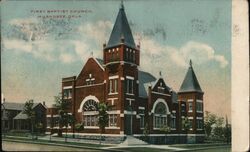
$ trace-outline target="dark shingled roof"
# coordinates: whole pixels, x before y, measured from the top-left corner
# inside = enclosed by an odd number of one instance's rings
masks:
[[[184,80],[180,88],[179,92],[194,92],[192,91],[202,92],[202,90],[197,79],[193,69],[191,59],[190,62],[190,66],[187,72]]]
[[[22,103],[6,102],[5,102],[1,105],[2,109],[11,110],[18,110],[22,111],[24,106],[24,104]]]
[[[139,96],[142,97],[148,97],[148,87],[152,85],[154,82],[155,84],[156,78],[154,76],[147,72],[142,71],[138,71],[139,87]]]
[[[122,3],[118,13],[113,29],[111,33],[110,38],[106,47],[106,48],[115,46],[121,43],[121,38],[125,39],[124,40],[124,44],[125,44],[131,47],[135,48],[135,44],[131,30],[125,13],[123,4]]]
[[[22,112],[24,111],[21,112],[12,119],[18,120],[22,120],[20,119],[24,120],[28,119],[28,116],[27,115]]]

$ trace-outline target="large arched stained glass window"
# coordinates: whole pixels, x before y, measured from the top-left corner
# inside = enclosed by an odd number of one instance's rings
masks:
[[[166,124],[167,126],[167,109],[165,104],[161,102],[157,103],[157,104],[154,111],[154,128],[157,129],[164,127]]]
[[[156,105],[155,110],[155,112],[153,113],[158,114],[166,115],[166,108],[165,104],[164,104],[161,102],[160,102]]]
[[[98,116],[97,109],[98,111],[97,107],[98,109],[97,104],[97,102],[93,100],[88,100],[84,103],[83,107],[83,111],[84,125],[87,126],[91,127],[92,126],[98,126]]]

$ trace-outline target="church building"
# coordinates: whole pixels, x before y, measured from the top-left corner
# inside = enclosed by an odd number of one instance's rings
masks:
[[[134,41],[133,35],[128,22],[123,4],[121,5],[113,27],[111,34],[107,43],[103,45],[103,59],[91,57],[86,62],[78,76],[67,77],[62,79],[62,98],[71,102],[71,108],[70,112],[76,119],[76,123],[84,123],[84,130],[80,133],[91,133],[95,134],[100,133],[98,122],[98,112],[97,107],[98,103],[104,102],[112,105],[112,109],[108,111],[109,117],[109,123],[105,130],[105,134],[121,135],[124,136],[129,135],[140,138],[144,135],[144,131],[148,129],[148,134],[151,143],[161,143],[165,141],[161,140],[167,135],[169,143],[184,143],[187,141],[193,143],[203,142],[204,138],[204,131],[203,126],[204,120],[203,93],[196,76],[191,61],[185,77],[180,89],[176,92],[167,85],[161,75],[157,76],[139,69],[140,63],[140,49],[140,45],[136,45]],[[170,127],[170,132],[166,134],[162,129],[167,126]],[[52,113],[48,112],[49,118],[53,117]],[[53,129],[53,125],[47,128]],[[54,117],[59,116],[54,113]],[[73,126],[71,131],[74,131]]]

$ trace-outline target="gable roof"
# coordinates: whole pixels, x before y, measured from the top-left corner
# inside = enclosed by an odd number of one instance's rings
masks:
[[[1,109],[12,110],[18,110],[22,111],[24,106],[24,104],[22,103],[6,102],[5,102],[1,105]]]
[[[122,3],[118,13],[115,23],[108,42],[106,48],[115,46],[121,43],[121,39],[124,39],[124,44],[128,45],[129,46],[134,48],[136,47],[135,44],[131,30],[125,13],[123,4]]]
[[[157,79],[152,86],[152,91],[154,89],[159,81],[161,81],[165,84],[166,88],[166,89],[170,91],[171,89],[165,82],[163,79],[163,77],[162,79],[161,77]]]
[[[153,84],[156,80],[156,78],[154,76],[147,72],[141,71],[139,69],[138,73],[139,85],[139,96],[142,97],[147,97],[148,95],[148,87],[152,85],[152,82]]]
[[[20,119],[18,120],[23,119],[28,119],[27,113],[26,115],[23,110],[22,108],[22,111],[13,118],[14,119]],[[42,108],[43,106],[46,110],[48,108],[41,103],[34,103],[32,107],[32,109],[36,108],[38,105],[42,105]]]
[[[196,76],[193,69],[192,65],[192,61],[190,59],[190,65],[187,72],[183,82],[180,88],[179,92],[192,92],[196,91],[198,92],[202,92],[202,90],[200,86]]]
[[[17,119],[19,120],[22,119],[26,120],[24,119],[28,119],[28,116],[27,115],[22,112],[24,111],[21,112],[12,119],[18,120]]]

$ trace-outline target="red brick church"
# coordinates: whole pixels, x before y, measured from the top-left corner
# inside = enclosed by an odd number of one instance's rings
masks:
[[[161,76],[156,77],[145,71],[139,70],[140,62],[140,45],[136,45],[126,16],[123,4],[121,4],[115,23],[107,44],[103,44],[103,59],[91,57],[89,58],[78,76],[67,77],[62,79],[62,84],[63,100],[69,100],[72,104],[71,112],[75,117],[78,123],[84,123],[84,131],[81,133],[101,133],[98,124],[98,119],[97,104],[101,102],[106,102],[114,107],[109,112],[109,124],[106,128],[105,133],[123,135],[143,136],[143,130],[147,125],[152,143],[160,143],[161,137],[166,135],[161,130],[162,127],[167,126],[171,127],[171,131],[168,135],[170,142],[181,143],[184,137],[188,137],[189,141],[194,142],[202,142],[204,138],[203,121],[204,121],[203,112],[203,92],[200,86],[193,69],[191,60],[185,77],[179,91],[176,92],[169,87]],[[190,126],[188,130],[183,127],[183,120],[188,118]]]

